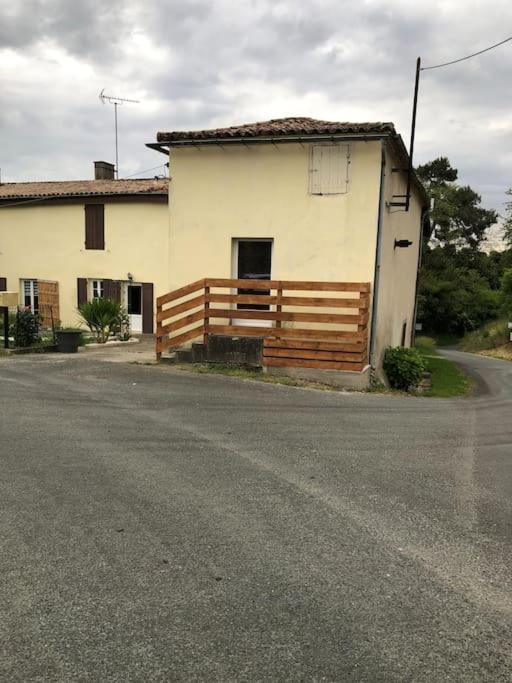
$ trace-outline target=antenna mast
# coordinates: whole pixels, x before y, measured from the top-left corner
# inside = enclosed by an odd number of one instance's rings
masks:
[[[138,100],[128,99],[106,94],[103,88],[99,95],[100,101],[104,104],[107,102],[114,105],[114,113],[115,135],[115,155],[116,159],[115,168],[115,176],[117,180],[119,177],[118,146],[118,132],[117,107],[125,103],[140,103]]]

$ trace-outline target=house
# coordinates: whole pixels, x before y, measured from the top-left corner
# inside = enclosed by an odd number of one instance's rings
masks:
[[[169,289],[174,290],[205,277],[224,278],[369,283],[369,339],[371,365],[379,370],[386,346],[411,345],[414,327],[417,275],[420,253],[422,221],[428,205],[426,193],[409,166],[408,152],[392,123],[337,123],[304,118],[288,118],[212,130],[159,132],[155,143],[147,145],[169,156],[173,190],[170,204]]]
[[[127,308],[133,332],[153,332],[155,297],[168,289],[168,179],[139,179],[115,180],[113,165],[99,160],[95,165],[95,179],[82,181],[0,183],[0,289],[19,291],[20,303],[42,313],[46,325],[57,319],[65,326],[76,326],[78,321],[77,306],[88,299],[104,296],[120,301]]]

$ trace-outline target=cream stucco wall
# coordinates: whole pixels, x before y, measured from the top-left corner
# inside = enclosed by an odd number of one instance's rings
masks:
[[[233,277],[232,238],[273,238],[272,278],[280,279],[371,282],[373,292],[381,175],[382,149],[386,155],[384,195],[387,202],[391,201],[393,192],[399,192],[391,170],[400,163],[380,141],[351,143],[350,187],[345,195],[318,196],[309,194],[309,145],[294,144],[187,148],[172,149],[170,162],[172,179],[170,207],[170,287],[174,288],[203,277]],[[407,342],[409,342],[413,318],[421,210],[420,196],[414,191],[410,211],[406,213],[387,208],[382,213],[382,258],[375,355],[376,367],[380,369],[385,346],[400,344],[403,321],[407,321]],[[393,249],[395,238],[410,238],[414,243],[410,249]]]
[[[352,142],[351,147],[350,181],[348,194],[319,196],[309,194],[309,145],[295,144],[211,147],[172,149],[170,163],[172,180],[170,204],[171,224],[170,259],[170,286],[175,288],[202,277],[232,277],[232,238],[273,238],[272,277],[279,279],[349,281],[369,281],[373,279],[380,176],[380,142]]]
[[[387,346],[397,346],[401,344],[403,323],[407,323],[406,334],[406,346],[410,346],[414,312],[416,280],[421,234],[422,202],[417,189],[413,186],[409,212],[405,212],[402,208],[388,206],[394,195],[406,194],[406,175],[402,173],[392,172],[392,168],[403,167],[403,164],[388,148],[385,153],[384,186],[384,204],[382,218],[382,238],[380,280],[377,314],[375,356],[373,360],[376,367],[380,369],[384,352]],[[395,240],[406,239],[414,243],[408,248],[394,248]],[[394,201],[403,201],[403,198],[395,197]]]
[[[130,203],[105,203],[105,250],[85,250],[85,224],[83,203],[63,204],[42,204],[0,208],[0,275],[7,278],[8,290],[20,290],[20,279],[54,280],[59,282],[60,316],[63,326],[77,325],[77,278],[106,278],[126,281],[128,272],[132,273],[136,282],[153,282],[155,297],[168,290],[168,241],[169,219],[167,203],[134,202]]]

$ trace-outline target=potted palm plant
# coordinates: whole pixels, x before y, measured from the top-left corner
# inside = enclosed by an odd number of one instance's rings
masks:
[[[117,302],[110,299],[102,298],[95,298],[90,301],[83,303],[78,309],[80,317],[89,329],[98,343],[106,343],[111,335],[119,328],[119,322],[122,311],[121,305]]]

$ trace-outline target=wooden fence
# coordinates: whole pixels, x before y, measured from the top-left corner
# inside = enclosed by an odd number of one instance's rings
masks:
[[[51,329],[52,323],[56,323],[60,320],[59,305],[59,287],[58,282],[38,280],[38,310],[41,317],[41,324],[43,328]]]
[[[263,280],[248,280],[205,278],[157,298],[157,335],[156,350],[158,359],[164,350],[178,348],[189,341],[203,339],[206,343],[209,335],[256,336],[264,339],[263,364],[268,366],[287,367],[303,367],[359,371],[367,364],[370,283]]]

